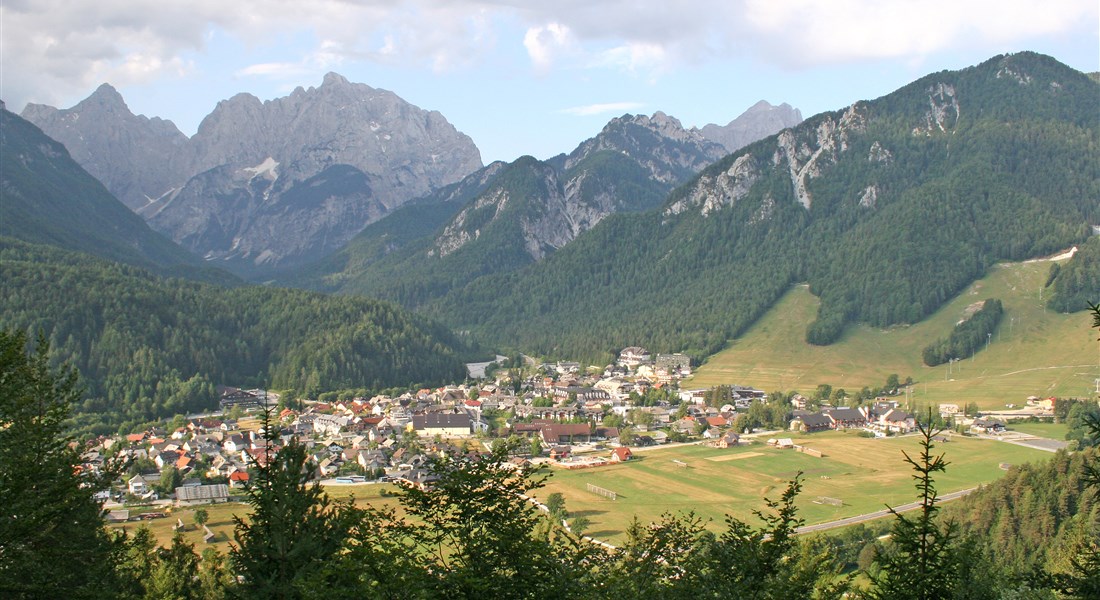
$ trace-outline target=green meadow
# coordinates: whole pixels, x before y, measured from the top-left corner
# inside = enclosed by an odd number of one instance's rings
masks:
[[[789,449],[780,449],[758,443],[727,450],[704,446],[683,446],[639,452],[635,461],[611,466],[570,471],[556,469],[547,486],[538,492],[540,499],[553,492],[562,493],[571,516],[586,516],[591,522],[587,534],[615,543],[620,540],[635,514],[643,523],[659,519],[662,513],[693,511],[720,530],[727,514],[754,524],[753,510],[765,509],[765,498],[778,499],[788,483],[798,473],[803,472],[803,488],[796,505],[808,525],[877,511],[888,505],[901,505],[915,500],[911,467],[904,462],[903,451],[915,456],[918,438],[911,436],[876,439],[861,437],[854,432],[823,432],[794,438],[794,442],[825,453],[821,459]],[[970,488],[997,479],[1008,465],[1046,460],[1050,453],[996,441],[954,436],[947,442],[937,444],[936,453],[943,452],[950,463],[946,473],[937,476],[937,489],[942,493]],[[614,501],[587,490],[588,483],[617,493]],[[819,502],[822,496],[843,501],[841,507]]]
[[[1100,347],[1087,310],[1067,315],[1047,311],[1040,302],[1040,290],[1047,279],[1050,261],[1000,264],[933,315],[918,324],[882,330],[860,325],[850,327],[840,342],[822,348],[804,342],[805,326],[813,320],[819,303],[806,286],[796,286],[743,336],[731,342],[727,349],[711,357],[683,387],[698,388],[730,383],[753,386],[760,389],[810,392],[822,383],[850,391],[882,385],[890,373],[914,379],[910,400],[935,406],[940,403],[977,403],[982,409],[1004,409],[1009,403],[1021,407],[1028,396],[1096,397],[1096,380],[1100,375]],[[971,304],[988,298],[1000,298],[1005,309],[1004,317],[986,350],[953,365],[926,367],[921,360],[922,348],[949,333]]]
[[[185,527],[182,533],[186,542],[192,544],[199,553],[207,547],[213,548],[224,554],[228,552],[235,525],[234,516],[238,515],[247,518],[251,508],[241,501],[202,506],[207,510],[208,520],[206,524],[216,536],[210,544],[203,541],[204,531],[194,523],[194,507],[179,508],[173,507],[164,508],[152,507],[131,510],[131,516],[144,512],[167,512],[168,516],[163,518],[109,525],[114,529],[127,530],[131,533],[144,526],[149,528],[160,545],[170,546],[178,519],[182,521]],[[397,491],[393,484],[354,485],[328,486],[324,490],[332,500],[342,500],[353,497],[356,505],[372,504],[378,506],[397,504],[394,497],[386,494]]]

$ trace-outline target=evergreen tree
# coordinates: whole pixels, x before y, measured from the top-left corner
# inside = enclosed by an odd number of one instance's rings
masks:
[[[955,552],[959,536],[954,521],[940,525],[936,518],[939,511],[937,492],[933,474],[945,471],[948,464],[943,454],[933,456],[934,436],[940,432],[928,425],[918,424],[920,439],[920,453],[916,459],[903,452],[905,459],[913,468],[920,505],[917,517],[910,518],[889,507],[895,519],[890,545],[878,557],[876,562],[880,570],[867,597],[878,600],[936,600],[952,598],[957,588],[959,568]],[[929,409],[928,419],[933,418]]]
[[[318,484],[308,482],[314,468],[304,447],[295,441],[277,449],[278,429],[268,412],[264,415],[262,432],[265,446],[257,451],[252,464],[256,474],[251,478],[247,501],[252,509],[249,519],[235,517],[234,543],[231,548],[230,559],[237,575],[244,579],[235,593],[244,598],[287,599],[303,597],[306,582],[318,574],[326,562],[333,558],[342,546],[347,534],[347,505],[333,505]]]
[[[80,400],[81,392],[74,372],[68,368],[50,369],[48,343],[40,336],[33,351],[27,351],[28,339],[23,332],[0,331],[0,598],[103,598],[117,588],[114,572],[114,547],[104,527],[100,502],[93,499],[94,491],[104,489],[117,474],[113,468],[100,475],[80,469],[79,452],[65,428],[72,404]]]

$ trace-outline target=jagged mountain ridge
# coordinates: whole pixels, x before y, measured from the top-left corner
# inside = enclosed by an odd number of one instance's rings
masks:
[[[0,234],[33,243],[51,245],[145,268],[164,274],[182,275],[228,283],[235,278],[208,268],[199,259],[148,227],[146,223],[111,195],[97,179],[80,167],[62,144],[50,138],[32,123],[6,110],[0,104]]]
[[[638,343],[657,351],[686,351],[705,357],[733,339],[796,282],[809,282],[822,308],[806,339],[821,345],[835,340],[855,321],[880,326],[919,321],[999,260],[1018,260],[1053,253],[1087,238],[1100,220],[1100,162],[1096,108],[1100,86],[1047,56],[1024,53],[997,57],[965,70],[932,74],[886,96],[816,116],[722,159],[676,190],[658,211],[609,218],[545,260],[510,274],[474,279],[422,308],[454,327],[475,332],[490,342],[545,354],[604,359],[612,349]]]
[[[394,214],[366,230],[333,260],[309,269],[314,276],[294,279],[298,284],[325,289],[377,295],[417,306],[475,277],[514,270],[546,258],[614,213],[646,211],[659,206],[670,190],[725,154],[725,148],[686,128],[676,119],[659,112],[651,116],[629,114],[611,120],[598,135],[581,143],[573,152],[541,162],[529,156],[496,168],[489,179],[484,172],[473,175],[478,185],[466,185],[466,190],[477,190],[477,196],[465,196],[465,205],[431,212],[435,227],[420,239],[404,238],[399,245],[380,253],[380,238],[393,239],[392,229],[384,225],[387,220],[408,220],[409,215]],[[427,231],[428,223],[422,219],[419,231]],[[427,210],[423,202],[417,210]]]
[[[724,126],[708,124],[698,130],[701,135],[708,139],[724,146],[728,153],[732,153],[755,141],[787,128],[793,127],[801,123],[803,119],[800,111],[785,103],[775,107],[766,101],[761,100]]]
[[[31,104],[24,113],[58,136],[110,183],[109,189],[121,195],[155,227],[199,255],[244,273],[254,274],[314,260],[337,249],[370,222],[406,202],[457,180],[481,167],[480,153],[469,137],[457,131],[440,113],[415,108],[393,93],[350,82],[331,72],[318,88],[298,88],[288,96],[263,102],[245,93],[219,103],[190,140],[180,134],[169,144],[152,133],[176,129],[169,122],[134,116],[114,89],[104,85],[90,98],[65,112]]]
[[[172,187],[183,183],[180,165],[189,139],[170,121],[133,114],[117,90],[108,84],[103,84],[87,98],[68,110],[37,104],[28,104],[22,113],[23,118],[35,124],[49,136],[65,145],[73,159],[97,179],[119,200],[135,211],[163,194]]]

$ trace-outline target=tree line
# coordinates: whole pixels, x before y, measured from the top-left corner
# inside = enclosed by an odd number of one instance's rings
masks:
[[[1003,306],[999,300],[990,298],[984,301],[982,307],[973,314],[955,326],[947,338],[938,340],[921,350],[924,364],[931,366],[936,366],[952,360],[969,358],[987,345],[991,335],[995,332],[1003,316]]]
[[[227,288],[155,276],[143,270],[60,250],[6,239],[0,241],[0,271],[6,284],[0,288],[0,327],[45,333],[59,361],[71,364],[81,375],[88,393],[75,405],[78,425],[101,432],[120,430],[153,420],[217,407],[216,385],[292,390],[296,396],[314,397],[324,391],[357,388],[382,389],[448,382],[463,378],[469,346],[443,327],[387,303],[356,297],[337,297],[296,290],[255,286]]]

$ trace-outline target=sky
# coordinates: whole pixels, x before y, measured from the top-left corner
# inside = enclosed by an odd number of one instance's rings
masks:
[[[541,159],[572,150],[615,116],[663,111],[689,127],[727,123],[760,100],[797,107],[804,117],[882,96],[928,73],[971,66],[1001,53],[1031,50],[1047,54],[1083,72],[1100,71],[1100,3],[1093,0],[459,0],[2,0],[0,7],[0,98],[17,113],[30,101],[68,109],[106,81],[118,89],[134,113],[171,120],[189,136],[219,101],[244,91],[266,100],[289,94],[295,87],[317,87],[326,72],[338,72],[351,81],[389,90],[421,108],[438,111],[476,143],[485,163],[529,154]]]

